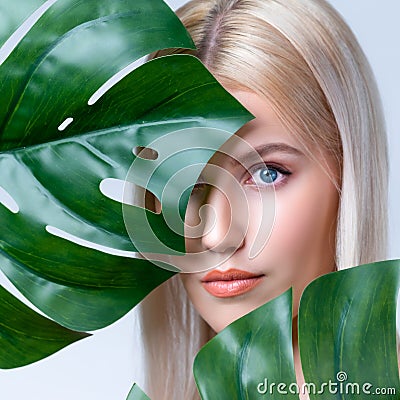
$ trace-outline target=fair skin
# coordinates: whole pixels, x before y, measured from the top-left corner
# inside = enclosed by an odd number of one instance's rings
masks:
[[[331,156],[308,145],[314,157],[310,158],[307,151],[294,135],[280,121],[267,101],[254,93],[235,89],[230,91],[256,118],[240,129],[236,135],[243,139],[252,147],[262,152],[261,157],[268,169],[259,163],[253,166],[248,162],[243,166],[232,161],[247,158],[240,146],[225,145],[228,154],[216,153],[209,163],[209,176],[205,167],[203,174],[209,185],[200,183],[195,189],[189,202],[186,219],[189,231],[191,226],[202,227],[204,235],[193,235],[186,239],[187,252],[199,254],[205,265],[214,267],[221,274],[207,275],[211,270],[181,274],[182,281],[188,294],[196,309],[214,331],[219,332],[232,322],[293,287],[293,327],[297,325],[297,314],[301,293],[310,282],[319,276],[335,270],[335,233],[339,196],[331,176],[339,176],[339,169]],[[268,208],[272,188],[275,192],[275,219],[272,229],[270,224],[264,228],[271,235],[262,250],[253,258],[249,259],[249,252],[259,229],[258,221]],[[302,375],[295,328],[293,336],[295,365],[298,384],[305,382]],[[217,169],[226,170],[229,174],[216,174]],[[204,204],[208,206],[201,213],[199,218],[199,209]],[[243,198],[247,203],[248,208],[243,205]],[[234,185],[229,179],[237,180]]]

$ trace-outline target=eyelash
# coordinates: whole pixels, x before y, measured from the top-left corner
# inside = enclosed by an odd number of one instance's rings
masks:
[[[250,177],[244,183],[248,185],[250,181],[254,182],[249,185],[263,187],[264,186],[268,187],[273,186],[276,188],[281,186],[285,184],[287,180],[288,176],[292,174],[291,172],[283,168],[283,167],[271,164],[270,165],[266,164],[261,164],[253,166],[249,170]],[[269,182],[271,183],[265,182],[261,182],[261,178],[259,177],[260,181],[258,184],[254,181],[254,177],[259,171],[259,175],[263,170],[267,171],[268,176],[270,176],[272,171],[275,171],[279,174],[275,181]]]
[[[204,195],[203,191],[205,190],[208,185],[207,184],[202,182],[199,182],[194,185],[194,186],[191,193],[191,196],[198,194],[200,194],[200,193]]]

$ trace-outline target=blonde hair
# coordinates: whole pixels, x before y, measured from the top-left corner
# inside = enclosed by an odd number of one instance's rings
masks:
[[[321,151],[327,151],[335,157],[341,169],[341,176],[334,178],[340,194],[336,240],[336,265],[340,269],[385,259],[387,236],[387,195],[388,167],[386,138],[380,100],[373,73],[354,35],[338,13],[325,0],[192,0],[176,12],[190,33],[197,47],[195,54],[220,81],[230,87],[238,86],[253,91],[267,100],[287,128],[305,144],[316,143]],[[172,399],[199,399],[191,372],[193,359],[199,348],[211,337],[210,329],[193,308],[184,291],[178,277],[174,277],[143,301],[140,308],[146,359],[146,376],[148,393],[153,400]],[[156,54],[191,53],[183,49],[173,49]]]

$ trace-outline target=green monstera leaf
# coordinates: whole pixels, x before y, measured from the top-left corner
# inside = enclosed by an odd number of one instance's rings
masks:
[[[260,395],[257,390],[260,384],[263,383],[262,374],[266,375],[275,382],[282,382],[288,385],[295,380],[292,350],[292,315],[291,311],[292,295],[290,290],[247,315],[239,319],[230,325],[204,346],[195,359],[194,368],[194,374],[203,400],[220,399],[244,399],[258,399]],[[280,399],[282,394],[273,394],[267,398],[274,399]],[[288,395],[287,399],[296,399],[294,395]],[[213,373],[206,373],[205,371],[213,371]]]
[[[400,287],[400,260],[391,260],[361,266],[324,275],[310,283],[303,293],[300,303],[298,322],[299,345],[303,372],[310,399],[340,399],[347,400],[373,398],[398,399],[400,390],[397,356],[396,331],[396,308],[398,292]],[[305,389],[296,386],[292,350],[291,322],[292,318],[291,290],[232,323],[211,340],[197,355],[194,365],[194,374],[202,399],[234,400],[277,399],[298,399],[298,393]]]
[[[91,331],[107,326],[125,314],[152,290],[176,273],[176,269],[164,263],[157,266],[145,259],[137,258],[138,245],[133,243],[126,226],[120,198],[114,199],[103,188],[107,182],[124,184],[136,156],[133,151],[177,131],[199,129],[195,150],[189,148],[169,160],[167,154],[163,160],[141,159],[133,171],[131,183],[143,184],[138,175],[154,170],[146,187],[158,197],[175,172],[195,165],[187,176],[185,196],[172,195],[162,200],[163,213],[157,214],[134,204],[124,205],[131,230],[137,238],[146,238],[151,227],[162,245],[159,252],[184,252],[184,239],[164,221],[164,213],[184,215],[190,190],[196,181],[200,170],[220,145],[252,116],[222,88],[198,60],[190,55],[170,56],[149,61],[132,72],[133,62],[158,49],[174,47],[193,47],[192,41],[176,16],[161,0],[85,0],[11,1],[1,0],[0,55],[0,222],[0,268],[21,293],[55,322],[67,328],[63,331],[55,324],[48,324],[47,337],[37,336],[32,351],[20,357],[7,358],[16,349],[12,333],[18,329],[18,341],[29,340],[33,330],[42,331],[43,317],[29,312],[30,323],[24,327],[17,318],[28,318],[21,312],[9,317],[6,312],[0,316],[1,333],[0,356],[2,369],[28,364],[55,351],[57,346],[46,346],[46,340],[54,335],[55,340],[65,333],[65,342],[59,341],[59,348],[83,336],[71,331]],[[208,144],[213,129],[226,133],[215,137],[211,151]],[[109,90],[104,86],[116,75],[121,79]],[[1,291],[1,301],[9,300],[9,294]],[[150,227],[142,223],[145,217],[150,221]],[[39,354],[38,347],[45,349]]]
[[[148,396],[146,396],[142,390],[141,390],[137,384],[134,384],[131,390],[128,395],[127,399],[125,400],[150,400]]]
[[[2,287],[0,287],[0,296],[1,296],[0,309],[1,320],[0,327],[0,335],[1,345],[5,347],[8,351],[0,351],[0,366],[3,368],[11,368],[18,367],[22,364],[30,363],[41,359],[51,354],[76,341],[84,338],[88,336],[87,334],[68,330],[48,319],[41,316],[22,303],[9,293]]]
[[[334,394],[337,398],[350,399],[367,398],[374,395],[394,400],[399,398],[400,390],[399,374],[397,359],[396,310],[398,294],[400,286],[400,259],[368,264],[326,275],[311,283],[306,289],[301,300],[299,318],[299,343],[303,368],[306,382],[314,382],[319,389],[325,383],[333,382],[332,391],[339,390]],[[311,393],[310,399],[324,399],[324,393]],[[351,391],[353,382],[359,385],[360,395]],[[350,392],[339,394],[341,387]]]

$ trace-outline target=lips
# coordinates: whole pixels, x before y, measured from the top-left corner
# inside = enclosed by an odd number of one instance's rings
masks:
[[[210,272],[202,279],[201,283],[207,292],[216,297],[221,297],[221,298],[238,296],[251,290],[260,283],[264,275],[263,274],[259,275],[236,269],[230,269],[226,271],[221,271],[215,270]]]

